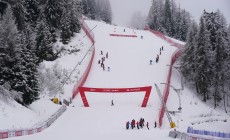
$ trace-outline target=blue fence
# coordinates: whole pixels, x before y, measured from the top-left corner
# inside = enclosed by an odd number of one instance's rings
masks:
[[[230,133],[216,132],[204,130],[198,130],[191,128],[193,127],[188,127],[187,132],[188,133],[196,134],[201,135],[205,135],[217,137],[226,138],[230,138]]]

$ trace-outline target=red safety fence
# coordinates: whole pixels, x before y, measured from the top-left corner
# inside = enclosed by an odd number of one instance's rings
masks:
[[[117,34],[110,34],[110,36],[125,37],[138,37],[135,35],[129,35]]]
[[[54,121],[55,123],[55,120],[65,112],[67,108],[64,104],[62,107],[58,109],[59,110],[52,115],[52,116],[45,121],[39,124],[38,126],[34,126],[34,128],[25,129],[11,130],[0,130],[0,139],[3,139],[12,137],[16,137],[20,136],[29,135],[33,134],[38,133],[49,127]]]
[[[170,44],[178,48],[179,49],[184,47],[184,45],[178,43],[168,37],[166,37],[163,33],[153,30],[148,27],[145,27],[145,30],[147,30],[151,32],[155,35],[164,40]]]
[[[161,108],[159,114],[159,126],[162,126],[163,118],[165,110],[165,105],[166,105],[169,94],[170,88],[171,79],[172,71],[172,67],[175,62],[177,59],[177,58],[181,56],[182,52],[181,48],[185,46],[183,45],[178,43],[171,39],[167,37],[162,33],[157,31],[152,30],[148,27],[145,27],[145,30],[147,30],[151,32],[155,35],[166,41],[168,43],[178,48],[173,54],[171,57],[170,65],[168,73],[167,79],[164,90],[163,95],[163,99],[164,103]]]
[[[87,78],[91,68],[95,52],[95,48],[93,46],[93,51],[91,52],[93,52],[89,63],[85,71],[81,77],[79,81],[75,87],[73,91],[72,99],[74,99],[76,95],[77,95],[79,91],[79,87],[83,86]],[[92,43],[93,45],[95,41],[94,39],[94,35],[91,31],[87,24],[83,21],[85,20],[82,20],[82,28],[85,33]]]
[[[139,92],[144,91],[146,92],[144,98],[142,102],[142,107],[146,107],[148,102],[149,97],[151,92],[152,86],[146,86],[148,87],[143,87],[127,88],[97,88],[81,87],[79,88],[81,97],[84,105],[85,107],[89,107],[89,102],[88,104],[87,98],[85,94],[85,92],[98,92],[103,93],[101,92],[108,93],[118,93],[135,92]]]
[[[95,40],[94,39],[94,35],[90,28],[88,26],[83,19],[81,19],[82,27],[81,27],[84,32],[85,32],[87,36],[94,45]]]

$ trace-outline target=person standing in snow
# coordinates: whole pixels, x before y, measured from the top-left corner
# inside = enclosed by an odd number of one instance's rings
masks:
[[[110,67],[108,67],[108,71],[110,71]]]
[[[101,55],[103,55],[103,51],[101,49]]]
[[[126,129],[129,129],[130,122],[128,122],[130,121],[126,122]]]
[[[152,65],[152,60],[150,60],[150,65]]]
[[[153,124],[155,124],[154,128],[158,127],[157,126],[156,120],[155,123]]]
[[[114,106],[114,103],[112,99],[111,104],[111,106]]]
[[[136,124],[138,129],[139,129],[139,122],[137,120]]]
[[[108,51],[106,54],[106,58],[108,59]]]
[[[162,48],[161,50],[163,50],[163,45]]]
[[[103,71],[105,71],[105,67],[103,63],[103,67],[102,65],[103,69]]]
[[[135,120],[133,119],[131,123],[132,130],[135,126]]]
[[[148,121],[146,125],[148,129],[149,131],[149,125]]]
[[[98,64],[100,64],[100,60],[99,59]]]

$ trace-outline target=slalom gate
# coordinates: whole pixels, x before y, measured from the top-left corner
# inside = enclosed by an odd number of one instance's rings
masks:
[[[89,102],[88,104],[87,98],[85,94],[85,92],[90,92],[107,93],[118,93],[135,92],[139,92],[144,91],[146,92],[143,100],[141,108],[142,107],[146,107],[148,102],[149,97],[151,92],[152,86],[148,86],[146,87],[127,88],[95,88],[83,87],[79,87],[80,94],[84,105],[85,107],[89,107]]]

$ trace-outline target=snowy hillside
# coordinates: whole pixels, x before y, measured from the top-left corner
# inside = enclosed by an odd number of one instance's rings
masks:
[[[166,80],[171,56],[177,48],[167,43],[150,32],[141,30],[136,30],[124,27],[120,27],[94,21],[86,21],[90,28],[94,28],[93,32],[95,36],[95,50],[96,50],[92,67],[84,87],[101,88],[126,88],[152,86],[151,94],[146,108],[140,107],[144,97],[144,92],[114,93],[102,93],[86,92],[86,96],[88,100],[90,107],[84,107],[79,93],[67,110],[51,127],[40,133],[28,136],[9,138],[13,140],[29,140],[54,139],[59,140],[66,139],[70,140],[79,139],[90,140],[94,139],[99,140],[125,140],[129,139],[136,140],[150,140],[154,139],[161,140],[167,140],[171,139],[168,135],[171,129],[166,116],[164,117],[163,126],[160,128],[154,128],[154,122],[159,120],[159,111],[161,107],[161,103],[154,85],[156,83],[160,88],[163,93],[164,86],[163,84]],[[212,131],[218,131],[229,132],[230,128],[230,117],[221,111],[217,111],[201,102],[198,97],[191,92],[186,86],[185,90],[181,92],[181,100],[182,112],[171,116],[176,125],[176,129],[185,133],[188,126],[200,129],[204,129]],[[179,104],[178,95],[171,89],[168,100],[167,106],[169,111],[177,111]],[[144,128],[137,129],[137,128],[126,130],[125,126],[126,122],[134,119],[138,121],[141,117],[145,119],[145,124]],[[69,55],[69,58],[61,58],[59,63],[62,67],[70,69],[74,67],[80,60]],[[171,84],[177,88],[180,88],[180,75],[175,69],[173,71]],[[71,95],[74,83],[65,86],[65,96],[70,97]],[[102,57],[106,57],[108,51],[108,58],[105,58],[105,71],[98,62]],[[135,35],[138,37],[124,37],[110,36],[110,34]],[[159,62],[154,61],[159,54]],[[10,112],[4,114],[10,116],[14,114]],[[149,131],[146,126],[146,122],[149,122]],[[71,79],[77,81],[75,74]],[[163,49],[160,56],[160,49],[163,45]],[[113,99],[114,106],[110,106]],[[89,48],[90,44],[84,43]],[[83,37],[83,34],[79,34],[79,36]],[[2,119],[0,119],[0,123],[3,123]],[[149,64],[152,59],[152,65]],[[86,40],[82,38],[80,40]],[[103,56],[101,53],[103,50]]]

